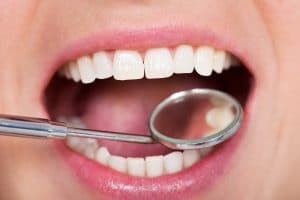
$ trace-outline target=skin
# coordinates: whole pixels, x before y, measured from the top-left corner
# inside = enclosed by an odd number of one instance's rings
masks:
[[[45,116],[40,100],[41,91],[37,89],[42,83],[42,77],[46,71],[44,65],[68,43],[77,38],[99,30],[103,28],[136,26],[141,27],[156,21],[170,22],[174,19],[185,23],[213,27],[215,31],[222,30],[230,23],[230,34],[234,34],[246,47],[259,51],[261,56],[256,58],[259,67],[257,77],[259,99],[252,106],[262,108],[253,114],[255,122],[251,124],[227,171],[211,189],[200,195],[202,199],[274,199],[297,199],[300,195],[300,175],[297,170],[300,163],[300,155],[298,150],[300,135],[296,133],[300,130],[299,118],[300,109],[297,105],[300,100],[299,93],[300,88],[299,69],[296,65],[300,60],[299,54],[300,48],[300,25],[299,0],[270,0],[238,1],[234,0],[218,1],[189,0],[187,4],[179,0],[148,0],[138,1],[134,0],[118,1],[105,0],[97,1],[81,1],[77,0],[69,1],[1,0],[0,5],[0,58],[1,62],[0,85],[0,113],[36,116]],[[96,194],[78,181],[72,174],[50,142],[0,137],[0,199],[100,199]],[[176,12],[180,8],[180,13]]]

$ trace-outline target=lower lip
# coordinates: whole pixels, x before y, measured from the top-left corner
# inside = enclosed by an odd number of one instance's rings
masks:
[[[159,200],[172,199],[189,199],[201,194],[211,188],[214,184],[224,173],[227,166],[234,154],[248,125],[249,117],[249,109],[253,94],[249,96],[244,122],[238,132],[232,138],[218,146],[214,151],[191,167],[175,174],[167,175],[155,178],[139,178],[120,173],[107,167],[86,158],[79,154],[72,151],[61,141],[55,143],[56,146],[63,158],[73,171],[75,176],[81,181],[86,184],[95,191],[103,198],[112,199],[122,199],[126,200],[141,199],[155,199]]]

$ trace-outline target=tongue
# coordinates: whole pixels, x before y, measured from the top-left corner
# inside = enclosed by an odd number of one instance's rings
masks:
[[[121,81],[107,80],[98,82],[89,87],[86,94],[83,98],[81,107],[82,109],[82,119],[86,126],[91,129],[128,133],[144,135],[150,135],[148,128],[148,120],[152,110],[160,101],[176,91],[184,90],[194,88],[204,87],[203,83],[199,82],[200,79],[182,76],[165,79],[149,80],[144,79],[133,81]],[[140,144],[103,140],[99,140],[99,145],[107,147],[112,154],[127,157],[140,157],[165,154],[171,150],[159,144]]]

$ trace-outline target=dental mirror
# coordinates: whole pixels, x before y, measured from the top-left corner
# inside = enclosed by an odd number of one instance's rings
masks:
[[[0,135],[37,138],[64,139],[70,136],[77,137],[114,140],[127,142],[140,143],[160,143],[172,149],[182,150],[189,149],[197,149],[209,147],[216,145],[224,141],[236,133],[242,123],[243,115],[243,111],[241,106],[237,100],[231,96],[221,91],[210,89],[193,89],[175,93],[168,97],[156,106],[151,115],[149,122],[150,136],[94,130],[84,129],[71,127],[67,124],[62,122],[56,122],[45,119],[6,115],[0,115]]]
[[[193,89],[172,94],[172,95],[161,102],[154,110],[150,118],[150,129],[153,138],[171,149],[177,149],[181,150],[190,149],[199,149],[213,146],[222,142],[236,133],[240,126],[242,121],[243,115],[242,107],[232,96],[220,91],[209,89]]]

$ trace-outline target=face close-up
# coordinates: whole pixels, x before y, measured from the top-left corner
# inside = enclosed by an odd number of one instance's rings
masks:
[[[209,0],[128,0],[70,1],[0,0],[0,116],[25,116],[63,122],[78,128],[145,135],[149,135],[148,120],[153,108],[165,98],[175,92],[197,88],[208,88],[225,92],[238,100],[242,107],[244,116],[241,125],[233,136],[218,145],[202,149],[186,150],[169,149],[161,144],[141,144],[101,139],[70,137],[63,139],[39,139],[15,137],[0,134],[0,199],[12,200],[59,199],[104,199],[122,199],[126,200],[145,199],[179,199],[250,199],[276,200],[300,198],[299,148],[300,110],[297,105],[300,100],[300,68],[296,67],[300,60],[300,1],[296,0]],[[221,125],[233,118],[233,112],[224,107],[207,111],[205,121],[220,132]],[[194,121],[190,128],[200,131],[206,123],[192,116],[184,109],[177,109],[178,114],[186,112],[184,121]],[[169,123],[175,133],[182,124],[166,117],[163,123]]]

